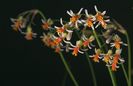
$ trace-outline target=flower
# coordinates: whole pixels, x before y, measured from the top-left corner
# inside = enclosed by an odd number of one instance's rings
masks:
[[[41,37],[43,42],[46,46],[50,47],[53,43],[52,44],[51,34],[47,34],[47,36],[44,32],[42,37],[41,35]]]
[[[93,15],[89,14],[88,15],[88,11],[86,9],[85,12],[87,19],[86,20],[82,20],[82,22],[86,23],[83,25],[86,26],[90,28],[91,27],[93,31],[94,29],[94,28],[93,24],[95,20],[95,17]]]
[[[28,40],[32,40],[33,38],[34,36],[35,38],[37,34],[35,32],[34,34],[30,25],[29,27],[28,25],[27,30],[25,33],[25,38]]]
[[[90,57],[92,57],[94,61],[95,62],[99,62],[99,59],[103,58],[101,56],[100,58],[101,50],[100,49],[96,49],[95,47],[95,55],[90,55]]]
[[[75,12],[74,14],[72,10],[68,11],[67,10],[67,15],[68,13],[71,17],[70,20],[69,25],[74,25],[77,29],[78,27],[78,23],[83,23],[78,19],[82,16],[80,14],[83,9],[84,8],[81,8],[78,13],[75,14]]]
[[[79,40],[77,41],[76,42],[76,46],[75,46],[70,43],[72,48],[68,48],[71,50],[73,50],[72,55],[77,56],[78,54],[78,52],[82,54],[85,52],[80,51],[80,47],[82,46],[82,42],[83,41]]]
[[[93,35],[92,35],[88,38],[84,37],[86,36],[84,34],[82,38],[83,39],[84,43],[83,41],[83,46],[86,47],[88,46],[90,50],[91,48],[90,44],[93,40],[94,42],[94,38],[95,39]]]
[[[61,44],[63,40],[63,38],[61,37],[57,37],[53,35],[52,34],[52,39],[54,44],[57,45],[63,45]]]
[[[106,29],[107,23],[107,22],[111,21],[109,19],[105,20],[104,21],[104,16],[106,13],[106,11],[101,12],[99,11],[98,10],[96,6],[94,6],[96,12],[96,16],[95,14],[96,21],[98,21],[98,23],[95,28],[96,28],[101,24],[104,29]]]
[[[61,51],[63,51],[63,48],[62,50],[60,46],[56,46],[55,48],[55,52],[58,53]]]
[[[121,48],[121,44],[126,46],[128,45],[122,42],[120,37],[117,35],[116,35],[113,37],[114,43],[110,43],[111,45],[111,47],[115,47],[116,49],[120,49]]]
[[[125,61],[121,58],[121,54],[120,56],[122,50],[121,49],[117,49],[113,58],[111,66],[112,67],[112,71],[116,71],[117,68],[119,68],[119,66],[117,66],[118,62],[118,61],[123,62]]]
[[[10,26],[16,31],[20,31],[21,28],[25,28],[26,24],[26,20],[22,18],[24,17],[21,16],[17,19],[15,19],[11,18],[11,20],[14,24]]]
[[[56,31],[60,37],[62,34],[63,33],[64,33],[67,28],[66,25],[63,24],[63,22],[62,18],[60,18],[60,22],[62,26],[60,27],[55,26],[54,29],[55,27]]]
[[[102,60],[105,62],[107,63],[105,64],[111,63],[109,62],[111,58],[112,60],[112,50],[108,50],[107,54],[105,54]]]
[[[49,30],[49,29],[53,23],[53,21],[49,18],[47,21],[42,19],[42,24],[43,22],[42,27],[44,30]]]

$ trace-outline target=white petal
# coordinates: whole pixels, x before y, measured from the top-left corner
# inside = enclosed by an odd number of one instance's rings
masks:
[[[71,40],[72,36],[72,32],[69,32],[66,38],[67,40]]]
[[[45,23],[44,19],[41,19],[42,23]]]
[[[116,68],[118,68],[120,67],[116,65]]]
[[[98,22],[98,24],[94,27],[97,28],[100,24],[100,22]]]
[[[81,22],[85,23],[86,21],[85,20],[81,20]]]
[[[69,48],[67,49],[72,50],[74,49],[69,47]]]
[[[112,65],[106,64],[107,67],[110,67]]]
[[[89,49],[93,49],[89,46],[91,45],[88,45]]]
[[[95,56],[93,55],[89,55],[90,58],[91,56],[91,58]]]
[[[54,28],[58,29],[60,27],[54,26]]]
[[[71,22],[67,23],[70,25],[73,23]]]
[[[71,32],[73,32],[73,30],[70,30],[66,29],[66,31],[70,33]]]
[[[72,15],[73,17],[75,15],[71,9],[70,12]]]
[[[83,36],[83,37],[86,41],[88,38],[84,35]]]
[[[63,40],[66,44],[70,44],[70,46],[75,47],[77,46],[75,46],[69,41]]]
[[[108,20],[105,20],[105,22],[110,22],[110,19],[106,19]]]
[[[95,29],[93,25],[91,26],[92,30],[96,30]]]
[[[64,25],[63,22],[62,18],[60,18],[60,22],[62,26]]]
[[[14,22],[18,19],[10,18],[11,21]]]
[[[81,8],[77,14],[80,15],[81,11],[82,13],[83,8]]]
[[[122,62],[124,62],[126,61],[122,58],[120,58],[118,59]]]
[[[67,14],[71,16],[74,16],[68,11],[67,10]]]
[[[54,35],[51,36],[55,39],[56,39],[58,38]]]
[[[78,28],[78,22],[76,22],[75,25],[76,28]]]
[[[89,16],[88,11],[85,9],[85,13],[88,18]]]
[[[81,24],[83,23],[79,20],[76,21]]]
[[[85,53],[79,50],[78,51],[79,53],[83,54]]]
[[[106,11],[104,11],[103,10],[102,15],[105,15],[106,13]]]
[[[94,8],[97,13],[98,11],[97,6],[95,4]]]

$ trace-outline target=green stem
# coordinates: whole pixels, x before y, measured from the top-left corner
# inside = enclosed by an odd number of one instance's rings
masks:
[[[67,63],[64,58],[62,53],[61,52],[59,53],[62,61],[69,75],[73,82],[75,86],[79,86],[71,71]]]
[[[131,64],[130,63],[131,59],[130,61],[131,57],[131,52],[129,39],[126,29],[122,26],[114,19],[113,20],[114,26],[118,27],[118,29],[117,27],[118,31],[125,35],[126,35],[127,40],[128,44],[128,55],[129,59],[128,57],[129,62],[128,60],[129,64],[130,66]],[[128,79],[129,81],[127,73],[123,64],[121,64],[123,72],[124,72],[124,75],[125,77],[128,85],[130,86],[130,84],[128,82],[129,82]],[[129,68],[130,69],[132,67],[128,66]],[[129,74],[131,74],[130,72]],[[131,71],[132,70],[130,70],[130,71]],[[131,78],[131,77],[130,76],[130,78]],[[131,82],[131,79],[130,80]]]
[[[128,78],[125,68],[123,64],[121,64],[124,75],[126,79],[128,85]]]
[[[68,73],[66,72],[65,72],[62,82],[61,86],[65,86],[66,81]]]
[[[93,82],[94,86],[97,86],[97,83],[95,73],[91,62],[90,59],[88,59],[89,56],[87,52],[85,52],[86,57],[89,64],[89,65],[91,72],[93,80]],[[76,33],[78,37],[79,39],[80,37],[80,36],[76,30]]]
[[[110,68],[108,66],[108,70],[112,81],[113,86],[118,86],[116,84],[115,77],[114,77],[112,72]],[[101,50],[102,46],[100,40],[99,40],[95,30],[93,30],[93,33],[99,46]]]
[[[95,74],[92,64],[89,58],[88,59],[89,56],[87,52],[85,52],[86,57],[89,64],[90,69],[91,71],[93,82],[94,86],[98,86],[97,85]]]
[[[126,31],[126,35],[125,33],[127,39],[128,49],[128,77],[129,79],[128,86],[132,86],[131,77],[131,60],[132,62],[131,57],[131,47],[129,37],[128,33]]]

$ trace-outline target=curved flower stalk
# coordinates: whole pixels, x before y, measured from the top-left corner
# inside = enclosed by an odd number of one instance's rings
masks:
[[[102,12],[98,10],[96,6],[94,6],[94,8],[96,12],[96,14],[89,14],[86,8],[84,11],[84,15],[80,13],[83,12],[83,8],[80,9],[78,13],[75,13],[71,10],[66,13],[70,15],[70,21],[64,23],[64,21],[61,17],[59,20],[60,26],[55,25],[56,23],[55,21],[49,18],[47,19],[44,17],[42,12],[38,10],[35,10],[27,11],[19,15],[17,19],[11,19],[14,24],[12,26],[15,31],[19,31],[20,33],[24,35],[27,40],[32,40],[40,35],[42,35],[41,37],[39,36],[44,44],[45,45],[55,50],[55,52],[56,52],[61,55],[61,58],[71,78],[75,84],[77,86],[79,86],[78,85],[75,79],[65,61],[61,53],[59,52],[63,52],[65,51],[70,53],[72,49],[72,55],[76,56],[80,53],[81,54],[86,54],[90,49],[93,53],[85,56],[92,58],[94,62],[105,62],[111,77],[112,82],[113,86],[116,86],[115,78],[113,76],[113,71],[115,71],[119,68],[119,64],[123,64],[125,60],[122,54],[125,51],[121,49],[124,47],[129,47],[129,39],[127,45],[118,34],[112,32],[115,31],[126,34],[124,29],[118,29],[114,22],[110,20],[108,16],[105,15],[106,11]],[[40,34],[36,32],[37,33],[34,33],[34,29],[31,27],[34,25],[34,21],[37,14],[39,14],[42,18],[42,24],[41,26],[44,31]],[[104,44],[101,43],[100,37],[102,37]],[[78,37],[73,34],[78,31]],[[75,41],[76,40],[72,40],[76,38],[76,37],[79,38]],[[98,28],[101,24],[102,28]],[[105,47],[108,50],[104,50]],[[130,77],[129,75],[129,80],[131,80]],[[129,59],[131,60],[131,56]],[[127,55],[130,56],[130,55],[131,54]],[[128,63],[131,64],[131,62]],[[131,68],[131,66],[128,67]],[[129,74],[131,73],[130,71]]]

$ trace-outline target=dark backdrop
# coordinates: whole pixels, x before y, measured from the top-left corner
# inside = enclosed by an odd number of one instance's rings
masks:
[[[0,3],[0,72],[1,78],[0,82],[1,86],[61,86],[65,73],[65,69],[63,64],[60,59],[59,55],[55,53],[54,52],[53,50],[46,47],[37,39],[30,41],[25,40],[22,35],[19,34],[14,32],[10,26],[12,24],[10,20],[11,17],[15,17],[20,13],[27,10],[34,9],[38,9],[42,11],[43,11],[47,18],[48,17],[55,18],[59,19],[61,17],[66,18],[68,18],[68,16],[66,17],[66,10],[73,9],[71,10],[78,11],[81,7],[86,8],[91,12],[94,12],[94,5],[97,5],[99,10],[107,10],[107,15],[108,15],[114,18],[127,29],[130,35],[130,37],[132,37],[133,21],[133,1],[131,0],[1,0]],[[93,86],[92,81],[92,79],[88,64],[86,60],[83,55],[79,55],[78,57],[74,57],[70,54],[65,54],[65,57],[67,60],[71,65],[72,70],[80,86]],[[98,84],[100,86],[111,86],[110,76],[109,78],[107,68],[101,63],[97,63],[91,62],[93,63],[97,78]],[[120,68],[115,74],[120,78],[117,78],[119,83],[119,86],[126,86],[125,82],[126,82]],[[69,77],[67,76],[66,82],[66,86],[74,86]]]

